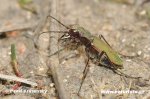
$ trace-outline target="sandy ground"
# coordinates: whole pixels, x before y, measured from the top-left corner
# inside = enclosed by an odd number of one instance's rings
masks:
[[[36,8],[38,14],[32,14],[31,12],[21,9],[17,2],[14,0],[13,1],[7,0],[2,0],[0,3],[0,35],[4,32],[10,31],[14,31],[15,29],[19,29],[17,36],[13,37],[0,38],[0,74],[14,75],[10,62],[10,47],[12,43],[16,43],[17,53],[17,57],[19,64],[21,73],[22,73],[24,78],[30,79],[43,85],[42,88],[48,90],[48,94],[20,94],[23,95],[27,95],[31,98],[40,99],[56,99],[57,97],[51,78],[47,76],[47,72],[48,68],[56,66],[55,69],[57,69],[59,81],[63,87],[64,94],[66,94],[68,99],[136,99],[146,99],[150,98],[149,86],[150,72],[150,37],[149,20],[148,11],[150,3],[147,3],[142,6],[140,4],[142,0],[123,0],[127,3],[123,3],[116,0],[55,0],[34,0],[34,5]],[[80,47],[80,49],[76,50],[65,50],[54,56],[49,58],[45,56],[51,54],[64,46],[57,44],[57,39],[60,34],[52,33],[50,34],[54,36],[49,40],[49,34],[42,34],[38,42],[39,47],[38,51],[34,46],[33,40],[35,31],[41,27],[37,26],[44,26],[38,32],[46,31],[55,29],[64,30],[66,29],[59,25],[55,21],[51,20],[46,20],[47,24],[40,24],[44,21],[40,21],[48,12],[53,16],[58,19],[66,25],[77,24],[89,30],[91,34],[97,36],[101,34],[105,37],[114,50],[125,55],[131,55],[129,56],[139,55],[139,57],[129,58],[122,57],[124,63],[123,64],[124,69],[120,70],[126,74],[137,77],[142,77],[140,80],[128,78],[123,77],[116,74],[111,70],[104,67],[98,66],[89,61],[90,69],[84,82],[82,88],[80,92],[80,98],[77,94],[81,81],[82,75],[85,65],[85,59],[87,58],[85,55],[84,47]],[[117,90],[121,91],[134,90],[140,93],[120,94],[108,94],[102,93],[102,89],[104,91],[108,90],[117,91]],[[11,97],[17,96],[15,99],[19,99],[19,94],[3,96],[4,99],[8,99]],[[2,88],[10,89],[5,85],[1,83]],[[23,35],[25,35],[31,38],[28,38]],[[22,27],[26,29],[21,30]]]

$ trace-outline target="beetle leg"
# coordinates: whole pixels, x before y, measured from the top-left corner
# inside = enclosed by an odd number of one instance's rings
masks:
[[[110,69],[118,69],[116,68],[115,68],[113,64],[110,62],[110,63],[107,67],[107,65],[100,62],[99,61],[99,65],[101,65]],[[105,53],[107,52],[102,51],[99,55],[99,60],[101,60],[102,56],[105,55],[106,55],[107,59],[110,61],[107,54]]]
[[[121,53],[118,52],[119,55],[121,55],[121,57],[126,58],[130,58],[131,59],[139,57],[141,55],[136,54],[138,55],[125,55]]]
[[[88,60],[86,64],[86,66],[83,72],[83,77],[82,78],[81,85],[80,86],[77,94],[79,95],[79,93],[83,84],[84,81],[86,77],[89,70],[89,66],[88,61],[89,63],[89,57]]]
[[[111,65],[109,68],[115,73],[121,76],[123,76],[127,78],[129,78],[138,79],[142,77],[134,77],[126,74],[118,70],[118,68],[115,68],[113,64],[112,64],[110,61]],[[106,55],[108,58],[107,54]],[[110,67],[113,66],[112,68]]]
[[[120,71],[116,68],[114,66],[110,61],[111,65],[110,67],[109,67],[100,63],[102,65],[109,68],[110,69],[115,73],[121,76],[126,76],[124,77],[129,78],[138,79],[142,77],[134,77],[126,74]],[[106,53],[104,51],[103,54],[101,56],[104,54],[108,57]],[[112,66],[112,67],[111,68],[111,66]]]
[[[100,60],[102,57],[105,53],[103,50],[99,55],[98,53]]]
[[[50,57],[57,54],[65,49],[66,48],[63,48],[59,50],[48,56],[49,57]]]
[[[57,22],[63,26],[67,29],[71,29],[69,27],[65,25],[57,19],[50,15],[48,15],[47,18],[51,18],[55,20]]]
[[[125,57],[131,58],[138,57],[138,55],[132,56],[124,55],[120,53],[116,52],[121,55],[121,56],[127,58]],[[103,35],[99,35],[99,38],[102,39],[113,49],[110,45],[106,40]]]
[[[114,73],[115,73],[121,76],[125,76],[127,78],[138,79],[142,77],[134,77],[126,74],[116,69],[117,70],[113,69],[112,69]]]
[[[105,42],[106,43],[111,47],[110,45],[104,37],[103,35],[99,35],[99,38],[104,40]]]
[[[116,52],[121,55],[121,56],[127,58],[125,57],[130,58],[132,58],[130,59],[140,56],[138,55],[131,56],[129,55],[123,55],[122,53]],[[113,49],[110,45],[106,40],[103,35],[99,35],[99,38],[102,39]]]
[[[75,48],[73,50],[79,49],[78,48],[80,45],[80,43],[77,43],[75,46]]]
[[[79,95],[79,93],[83,84],[84,81],[86,77],[89,70],[89,59],[90,59],[89,55],[87,55],[88,59],[87,60],[86,65],[83,72],[83,75],[80,87],[79,88],[77,95]],[[87,49],[85,49],[86,51],[87,53]]]
[[[98,54],[98,60],[99,60],[101,60],[103,55],[106,55],[107,56],[105,52],[103,50],[102,52]],[[104,64],[100,63],[100,61],[99,62],[99,64],[102,65]]]

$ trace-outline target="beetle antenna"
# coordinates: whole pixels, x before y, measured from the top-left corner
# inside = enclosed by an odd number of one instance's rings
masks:
[[[39,38],[40,35],[52,32],[57,33],[68,33],[68,31],[47,31],[45,32],[41,32],[37,37]]]
[[[40,33],[40,35],[43,34],[51,32],[58,33],[68,33],[68,31],[48,31]]]
[[[49,17],[50,17],[59,23],[67,29],[71,29],[69,27],[65,25],[57,19],[50,15],[46,16]]]
[[[43,32],[37,35],[36,39],[34,41],[34,45],[37,49],[38,47],[38,45],[36,43],[37,40],[39,39],[40,35],[45,34],[50,32],[59,33],[68,33],[68,31],[45,31],[47,32]]]
[[[48,31],[40,33],[37,37],[38,39],[40,36],[40,35],[52,32],[57,33],[68,33],[68,31]]]

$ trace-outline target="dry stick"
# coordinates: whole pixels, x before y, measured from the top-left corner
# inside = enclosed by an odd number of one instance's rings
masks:
[[[14,76],[7,75],[1,74],[0,75],[0,79],[8,80],[13,81],[15,81],[27,84],[33,86],[37,86],[37,83],[30,81],[26,79]]]
[[[52,57],[52,56],[57,54],[65,49],[64,47],[63,49],[61,49],[48,56],[48,57]]]
[[[20,25],[15,25],[12,27],[4,26],[6,27],[0,28],[0,35],[5,32],[15,31],[22,30],[26,30],[31,29],[36,26],[36,22],[30,22],[32,23],[28,23]]]
[[[56,56],[52,56],[50,59],[50,62],[49,67],[52,73],[52,75],[55,85],[59,98],[60,99],[71,99],[65,90],[64,87],[62,78],[63,78],[61,73],[62,72],[58,70],[59,62],[57,55]],[[53,38],[51,38],[50,41],[50,49],[51,53],[53,53],[57,50],[58,50],[57,44],[57,40]],[[60,6],[56,3],[60,0],[52,0],[52,2],[51,7],[52,7],[51,11],[51,15],[56,16],[57,14],[56,12],[57,6]],[[57,35],[53,33],[51,33],[50,36],[54,36],[54,37],[58,38],[58,35]],[[52,24],[50,28],[52,30],[56,30],[56,26],[55,28]],[[53,21],[55,20],[50,20]]]

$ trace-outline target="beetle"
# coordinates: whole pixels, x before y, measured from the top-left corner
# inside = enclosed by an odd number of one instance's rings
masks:
[[[101,65],[107,67],[111,69],[118,74],[116,71],[116,70],[121,69],[123,69],[123,61],[120,57],[118,53],[114,50],[113,49],[101,34],[99,37],[95,36],[94,36],[87,30],[82,27],[81,27],[77,25],[73,25],[69,27],[65,25],[55,18],[53,16],[49,15],[48,17],[50,17],[55,20],[67,29],[66,31],[49,31],[47,32],[64,33],[58,40],[59,41],[63,40],[64,41],[69,41],[71,43],[75,43],[77,47],[80,45],[84,46],[85,47],[85,51],[88,58],[86,65],[84,69],[83,74],[82,81],[78,91],[78,96],[80,91],[85,78],[86,78],[86,75],[89,69],[89,65],[88,64],[89,60],[91,60],[99,65]],[[126,77],[130,77],[130,76],[127,75],[123,73],[120,72],[118,73],[122,73],[119,75],[125,75]],[[60,51],[58,51],[51,55],[54,55],[56,54]],[[140,78],[138,77],[131,77],[132,78]],[[46,32],[41,32],[44,33],[48,33]]]
[[[112,69],[115,73],[117,69],[123,69],[123,61],[120,57],[118,53],[114,50],[112,48],[101,34],[99,37],[98,37],[91,35],[91,33],[87,30],[83,28],[79,27],[77,28],[76,28],[81,34],[85,34],[85,35],[88,39],[90,42],[91,43],[86,43],[85,48],[85,49],[88,59],[86,66],[83,72],[83,76],[81,84],[79,88],[78,93],[78,95],[80,91],[85,78],[86,78],[87,73],[89,70],[89,64],[88,66],[89,59],[98,64],[99,65],[107,67],[111,69]],[[82,39],[81,40],[82,42]]]

